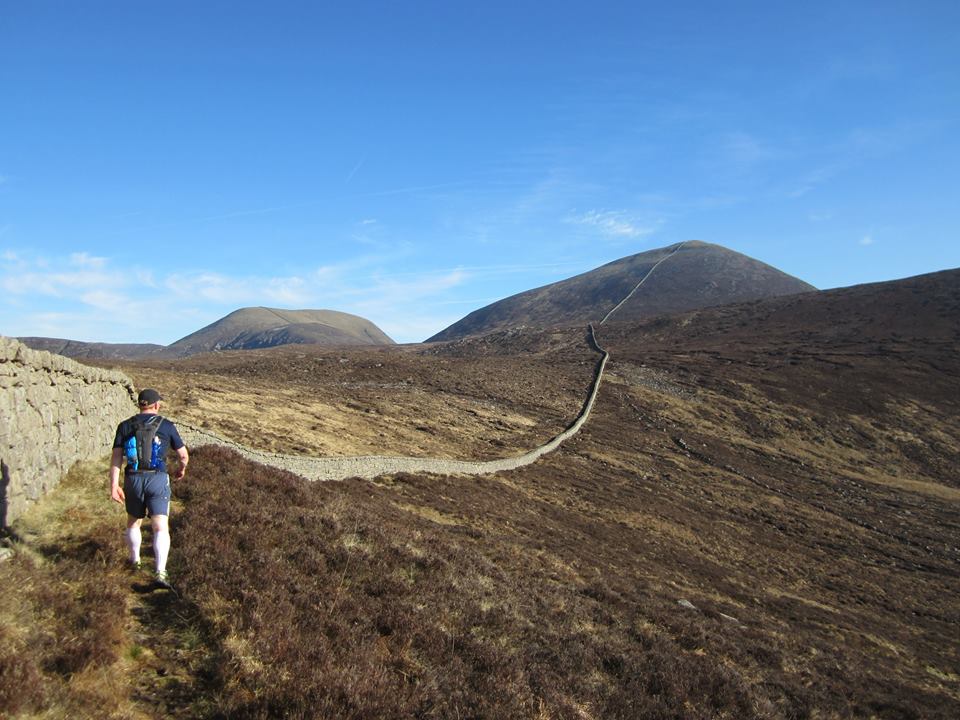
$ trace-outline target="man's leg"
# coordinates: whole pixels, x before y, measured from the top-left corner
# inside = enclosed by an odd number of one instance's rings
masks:
[[[127,528],[125,532],[125,537],[129,552],[129,561],[136,568],[139,564],[142,539],[141,524],[146,511],[143,501],[142,481],[135,476],[125,475],[124,481],[125,506],[127,513]]]
[[[165,473],[157,473],[148,477],[145,494],[147,507],[150,514],[153,531],[153,546],[155,558],[156,578],[157,583],[164,587],[170,587],[166,575],[166,566],[171,542],[170,538],[168,520],[170,501],[170,485],[169,476]]]
[[[140,561],[140,552],[142,540],[141,525],[142,519],[128,515],[127,520],[127,528],[125,533],[125,537],[129,551],[129,559],[132,565],[137,565]]]
[[[171,543],[169,531],[168,515],[155,515],[151,517],[153,532],[153,544],[156,566],[156,571],[158,575],[165,573],[167,560]]]

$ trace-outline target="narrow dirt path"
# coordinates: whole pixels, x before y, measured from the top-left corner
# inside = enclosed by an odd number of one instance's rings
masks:
[[[609,354],[597,341],[594,324],[588,326],[590,344],[599,355],[592,383],[580,412],[566,429],[547,442],[520,455],[488,461],[474,461],[434,458],[375,456],[329,457],[322,458],[263,452],[242,445],[181,421],[176,423],[187,446],[214,444],[232,448],[246,458],[300,475],[308,479],[320,481],[341,480],[352,477],[368,479],[398,473],[425,473],[460,475],[481,475],[514,469],[532,464],[544,455],[551,452],[579,431],[589,417],[599,391]],[[670,253],[653,265],[630,292],[604,316],[599,325],[605,324],[639,289],[661,264],[672,257],[685,245],[683,241],[673,248]]]

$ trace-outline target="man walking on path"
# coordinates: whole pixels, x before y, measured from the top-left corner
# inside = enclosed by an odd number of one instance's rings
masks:
[[[170,546],[170,539],[168,518],[171,492],[169,475],[166,470],[166,454],[171,447],[178,454],[180,467],[175,479],[184,477],[189,458],[187,449],[174,424],[159,415],[161,396],[155,389],[144,389],[138,396],[139,413],[119,424],[114,440],[110,470],[111,499],[124,505],[128,514],[126,536],[131,566],[140,568],[141,524],[148,511],[151,519],[157,585],[170,589],[166,571],[166,564]],[[124,458],[126,463],[122,488],[120,482],[120,469]]]

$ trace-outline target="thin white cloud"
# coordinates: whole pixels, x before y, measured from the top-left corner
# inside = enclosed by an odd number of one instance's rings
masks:
[[[576,191],[575,182],[564,172],[554,168],[547,176],[536,182],[517,197],[512,208],[507,211],[506,216],[510,221],[531,217],[536,217],[546,212],[552,211],[566,203],[568,198]]]
[[[22,272],[4,273],[0,278],[0,287],[7,293],[18,295],[42,295],[56,297],[64,297],[80,291],[114,285],[118,283],[116,275],[96,269],[91,270],[42,272]]]
[[[449,292],[469,281],[469,274],[461,269],[439,272],[408,273],[397,275],[372,272],[332,274],[328,271],[329,281],[317,289],[318,306],[336,309],[362,316],[372,321],[397,342],[419,342],[460,318],[449,318],[449,312],[437,312],[436,308],[444,305]]]
[[[286,277],[282,278],[272,278],[267,281],[263,288],[264,297],[273,304],[288,305],[296,305],[308,301],[310,296],[306,281],[299,277]]]
[[[864,246],[870,246],[874,244],[875,240],[871,234],[867,234],[862,237],[859,241],[859,245]]]
[[[405,281],[390,277],[378,279],[375,284],[375,289],[390,302],[401,299],[407,300],[426,297],[442,291],[448,290],[462,284],[468,275],[460,269],[437,275],[428,273]]]
[[[537,263],[497,264],[485,265],[461,265],[451,268],[441,268],[420,272],[392,273],[391,278],[421,278],[432,275],[443,275],[456,272],[463,273],[472,277],[481,276],[495,276],[529,272],[541,270],[579,270],[582,266],[581,262],[567,261],[569,262]]]
[[[152,271],[138,268],[134,272],[134,276],[138,285],[150,288],[156,288],[158,284]]]
[[[315,284],[300,276],[244,276],[234,277],[203,271],[170,274],[157,281],[149,270],[130,268],[118,273],[110,259],[80,252],[59,258],[25,258],[11,250],[3,254],[4,265],[0,269],[0,286],[9,307],[13,298],[23,298],[39,305],[42,298],[75,303],[77,307],[113,313],[121,324],[128,309],[139,308],[137,312],[149,309],[158,292],[185,309],[204,304],[234,308],[244,305],[267,304],[287,306],[303,303],[312,297],[311,287]],[[135,320],[135,313],[130,313],[131,321]]]
[[[124,307],[129,303],[130,298],[124,294],[107,290],[93,290],[93,291],[82,293],[79,297],[84,304],[98,309],[112,312]]]
[[[244,217],[262,215],[314,206],[323,202],[322,198],[301,202],[221,213],[183,218],[147,224],[130,226],[122,228],[108,234],[112,236],[129,235],[148,231],[173,228]],[[135,213],[130,216],[135,216],[140,213]]]
[[[803,173],[797,180],[793,189],[786,192],[787,196],[793,199],[797,199],[806,195],[830,180],[836,175],[841,172],[843,168],[841,163],[835,162],[830,162]]]
[[[619,238],[633,238],[650,235],[656,232],[661,222],[647,223],[642,223],[625,211],[591,210],[583,213],[570,215],[565,219],[568,223],[597,229],[604,235]]]
[[[842,142],[841,148],[858,161],[885,157],[908,148],[927,137],[941,127],[936,120],[924,122],[903,122],[885,126],[859,127],[852,130]]]
[[[420,185],[375,191],[360,193],[355,197],[381,197],[449,189],[457,187],[464,187],[472,184],[471,181],[455,181],[426,185]]]
[[[74,253],[70,255],[70,264],[74,266],[99,270],[105,267],[107,262],[106,258],[92,256],[86,252]]]
[[[18,327],[13,327],[12,331],[5,329],[4,334],[8,332],[14,336],[23,336],[54,337],[65,338],[69,328],[77,328],[78,318],[70,314],[59,312],[38,312],[22,316],[22,325]],[[67,339],[80,339],[79,334]]]
[[[726,135],[722,140],[719,147],[723,159],[734,166],[750,168],[762,163],[781,157],[782,152],[770,144],[746,132],[734,132]]]
[[[791,198],[800,198],[864,163],[888,157],[904,151],[942,128],[936,121],[897,123],[883,126],[855,127],[829,143],[816,143],[819,150],[811,153],[811,168],[801,173],[794,183],[794,187],[785,193]]]
[[[741,195],[726,193],[716,193],[692,198],[689,200],[682,200],[673,202],[673,211],[680,214],[691,212],[708,211],[712,210],[730,208],[742,204],[746,201],[745,197]]]
[[[267,304],[282,305],[303,303],[310,299],[306,281],[299,276],[273,277],[241,276],[235,277],[209,272],[194,272],[169,275],[163,281],[163,285],[170,291],[185,300],[200,300],[219,305],[237,307],[241,306]]]
[[[385,248],[389,247],[389,243],[381,241],[364,232],[358,232],[351,235],[351,239],[357,244],[373,248]]]

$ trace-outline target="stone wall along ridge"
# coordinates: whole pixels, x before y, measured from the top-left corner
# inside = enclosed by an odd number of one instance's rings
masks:
[[[4,527],[21,515],[30,504],[55,486],[76,461],[101,458],[110,451],[117,422],[136,412],[136,391],[130,378],[118,371],[90,367],[63,356],[31,349],[13,338],[0,336],[0,519],[0,527]],[[106,466],[104,472],[106,494]]]

